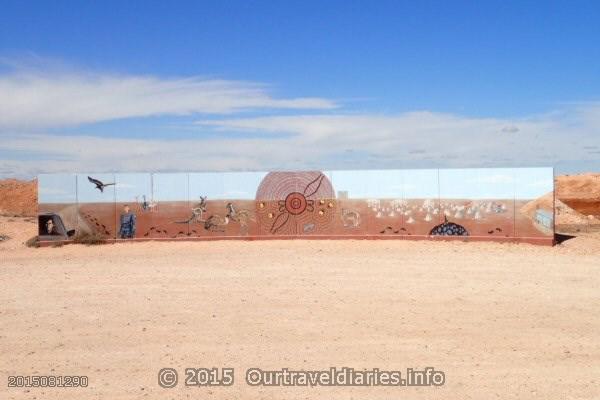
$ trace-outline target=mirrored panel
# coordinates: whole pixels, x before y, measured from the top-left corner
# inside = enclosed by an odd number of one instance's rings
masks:
[[[160,173],[156,174],[152,174],[152,192],[153,200],[157,205],[157,210],[151,213],[151,225],[140,235],[147,237],[167,239],[184,238],[192,236],[190,227],[195,223],[196,218],[191,209],[189,200],[189,177],[187,173]]]
[[[406,235],[407,232],[405,228],[406,220],[415,217],[411,214],[414,210],[407,208],[404,201],[404,190],[403,175],[401,170],[368,170],[364,177],[366,189],[368,196],[369,217],[367,220],[370,235],[384,235],[389,236]]]
[[[408,236],[429,236],[432,229],[444,221],[444,212],[440,203],[439,170],[435,169],[416,169],[402,171],[402,187],[403,199],[398,208],[397,212],[403,215],[403,225],[398,229]]]
[[[288,237],[311,235],[335,237],[389,237],[422,238],[458,236],[464,239],[506,240],[516,238],[523,241],[552,243],[554,227],[554,178],[552,168],[521,168],[517,169],[452,169],[242,172],[228,173],[115,174],[39,175],[40,235],[69,238],[77,233],[98,235],[105,238],[131,239],[138,238],[160,238],[164,239],[218,237],[226,238],[271,236]]]
[[[370,225],[374,225],[369,222],[377,208],[378,200],[369,197],[367,182],[368,176],[367,171],[355,170],[339,171],[341,170],[328,171],[327,173],[335,191],[336,199],[335,204],[336,208],[335,227],[335,234],[342,236],[357,236],[370,234]]]
[[[191,236],[199,237],[204,236],[225,236],[230,229],[229,224],[228,211],[226,206],[229,202],[225,194],[224,177],[224,173],[189,173],[190,200],[190,230]]]
[[[77,187],[76,176],[73,174],[43,174],[38,176],[38,234],[41,240],[65,240],[73,237],[77,234],[78,226],[77,193]]]
[[[261,234],[272,235],[301,235],[305,234],[318,235],[330,234],[335,218],[335,194],[330,178],[322,171],[285,171],[267,173],[258,187],[256,196],[259,225]]]
[[[159,211],[159,207],[158,203],[154,197],[152,174],[136,173],[128,174],[115,174],[116,186],[116,206],[118,221],[118,232],[117,237],[122,239],[141,238],[150,238],[150,227],[154,225],[153,216]]]
[[[256,197],[257,190],[267,173],[265,172],[232,172],[230,173],[223,173],[223,195],[221,200],[221,204],[217,205],[217,209],[226,210],[229,217],[226,234],[237,236],[253,236],[258,235],[260,231],[259,224],[259,210],[257,206]]]
[[[440,169],[440,202],[441,210],[444,220],[439,226],[432,230],[432,235],[459,236],[474,238],[504,239],[514,236],[514,170],[510,169]]]
[[[88,234],[112,239],[116,238],[118,233],[116,207],[115,208],[116,191],[115,187],[116,183],[114,174],[96,174],[88,173],[86,174],[77,174],[77,187],[78,201],[79,223],[79,230]]]
[[[554,173],[552,168],[526,168],[526,169],[515,169],[515,226],[516,236],[523,238],[531,238],[532,241],[553,239],[554,233]]]

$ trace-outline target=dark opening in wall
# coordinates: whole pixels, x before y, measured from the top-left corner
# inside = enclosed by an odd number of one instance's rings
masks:
[[[469,236],[468,230],[462,226],[458,224],[450,222],[446,221],[443,223],[434,227],[430,232],[430,235],[437,236]]]
[[[61,217],[59,215],[52,213],[42,214],[38,216],[38,227],[39,229],[38,236],[52,239],[57,238],[67,238],[74,235],[75,230],[67,231]]]

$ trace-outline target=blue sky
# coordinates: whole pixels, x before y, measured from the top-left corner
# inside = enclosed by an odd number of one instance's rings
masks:
[[[296,169],[556,166],[558,173],[600,170],[600,3],[594,1],[378,2],[335,1],[145,2],[3,2],[0,17],[0,176],[28,177],[45,172],[74,172],[207,171]]]

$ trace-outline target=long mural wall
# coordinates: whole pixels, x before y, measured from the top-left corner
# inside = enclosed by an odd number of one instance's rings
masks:
[[[456,169],[320,171],[203,173],[44,174],[38,177],[39,193],[39,233],[41,241],[67,240],[83,234],[90,234],[116,240],[153,239],[284,238],[397,238],[402,239],[433,238],[455,238],[463,240],[505,240],[552,244],[554,236],[554,177],[552,168],[520,168],[516,169]]]

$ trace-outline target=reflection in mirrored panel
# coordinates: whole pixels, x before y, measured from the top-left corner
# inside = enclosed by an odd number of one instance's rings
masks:
[[[401,170],[372,170],[367,172],[365,179],[367,209],[365,215],[365,219],[368,229],[371,234],[391,236],[406,235],[409,231],[406,222],[413,217],[405,205],[404,197],[405,191],[404,182],[404,178]]]
[[[79,203],[89,203],[93,204],[98,203],[109,203],[115,201],[115,189],[116,183],[114,174],[87,174],[77,174],[77,190]]]
[[[456,225],[460,227],[459,231],[465,236],[485,238],[506,238],[514,236],[514,171],[510,169],[440,169],[440,203],[441,211],[444,217],[444,223]]]
[[[83,233],[105,238],[116,238],[118,233],[115,197],[116,193],[116,183],[114,174],[96,174],[87,173],[83,174],[77,174],[78,210],[79,216],[79,230]]]
[[[428,238],[457,236],[462,240],[511,240],[515,238],[535,243],[552,243],[554,227],[554,184],[552,168],[506,169],[432,169],[410,170],[291,171],[218,173],[41,175],[39,179],[40,201],[40,233],[55,232],[65,238],[74,231],[121,239],[150,238],[171,239],[186,238],[299,237],[303,236]]]
[[[199,201],[202,198],[207,200],[220,200],[225,199],[224,177],[224,173],[189,173],[190,202]]]
[[[41,240],[66,240],[72,237],[76,234],[78,227],[77,194],[77,187],[76,176],[73,174],[43,174],[38,176],[38,234]]]
[[[252,200],[256,200],[256,193],[259,186],[262,181],[267,174],[267,172],[228,172],[226,173],[222,173],[223,193],[220,199]]]
[[[444,222],[444,210],[440,204],[439,170],[429,169],[402,170],[402,181],[403,199],[398,208],[398,212],[404,216],[404,223],[401,229],[405,232],[407,236],[428,236],[434,228]]]
[[[332,231],[336,217],[336,195],[330,179],[324,172],[314,171],[276,171],[267,173],[256,190],[257,214],[258,222],[261,234],[270,235],[298,235],[305,234],[316,235],[325,234]]]
[[[185,173],[158,173],[152,175],[152,194],[153,200],[157,205],[157,211],[151,213],[151,224],[145,229],[137,234],[145,238],[153,238],[170,239],[191,237],[190,228],[191,224],[195,222],[191,209],[189,200],[189,174]]]
[[[38,176],[38,204],[42,205],[49,204],[74,204],[77,200],[76,178],[74,174],[42,174]]]
[[[241,236],[256,235],[258,231],[255,210],[255,196],[257,187],[265,173],[252,172],[250,173],[192,173],[189,178],[191,199],[193,204],[194,222],[190,228],[193,236]]]
[[[117,237],[123,239],[139,238],[150,237],[149,230],[154,223],[153,217],[159,210],[158,202],[154,197],[152,174],[136,173],[128,174],[115,174],[116,188],[116,207],[118,226],[118,232]]]
[[[260,230],[259,223],[259,214],[264,209],[258,209],[256,199],[257,190],[267,173],[265,172],[232,172],[223,174],[223,194],[222,199],[230,199],[222,202],[216,209],[226,209],[229,216],[228,224],[225,228],[226,234],[237,236],[251,236],[259,234]]]
[[[367,234],[369,231],[369,218],[372,211],[369,207],[373,205],[373,201],[369,197],[367,182],[369,176],[368,171],[354,170],[340,171],[342,170],[335,170],[326,172],[329,178],[336,195],[336,208],[337,208],[335,220],[338,234],[342,236],[358,236]]]
[[[552,238],[554,234],[554,173],[552,168],[528,168],[526,169],[515,169],[515,226],[516,236],[526,238]]]

